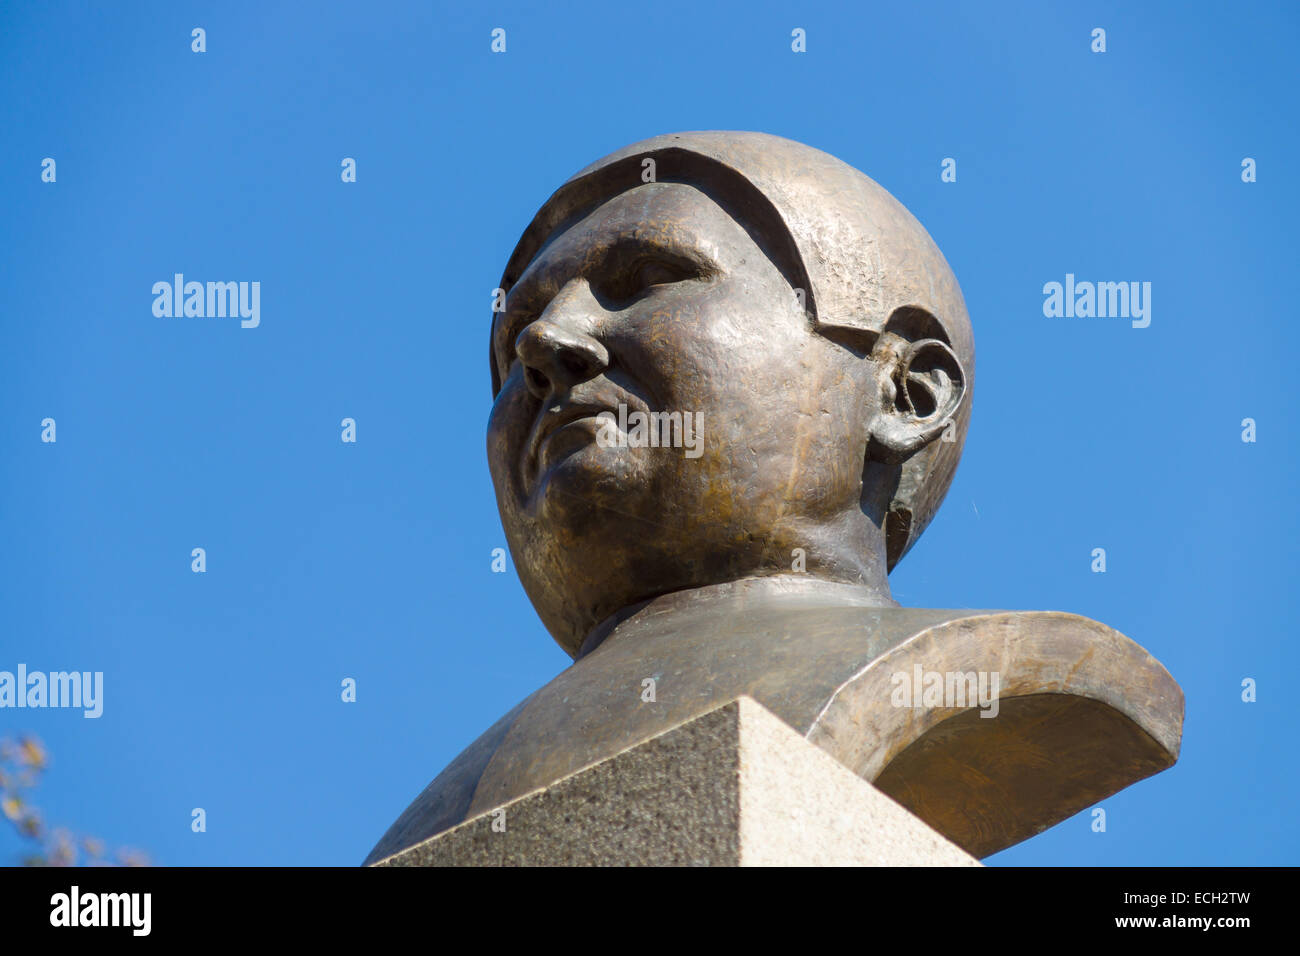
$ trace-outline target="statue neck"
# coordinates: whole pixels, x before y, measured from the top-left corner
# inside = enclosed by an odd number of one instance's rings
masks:
[[[718,614],[753,616],[761,619],[764,610],[778,606],[784,609],[806,605],[811,609],[831,605],[875,608],[899,606],[890,595],[887,583],[883,588],[836,582],[791,572],[754,577],[667,593],[629,606],[604,620],[588,634],[576,658],[580,660],[606,641],[631,635],[691,629],[693,623],[706,627],[710,618]]]

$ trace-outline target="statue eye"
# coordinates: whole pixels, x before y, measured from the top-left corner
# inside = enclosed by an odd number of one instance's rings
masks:
[[[676,265],[657,259],[644,259],[635,263],[613,284],[609,291],[616,300],[626,301],[638,298],[654,287],[678,282],[692,277],[692,273]]]
[[[633,286],[635,291],[645,290],[657,285],[666,284],[678,281],[684,277],[680,270],[665,263],[655,260],[648,260],[641,263],[635,268]]]

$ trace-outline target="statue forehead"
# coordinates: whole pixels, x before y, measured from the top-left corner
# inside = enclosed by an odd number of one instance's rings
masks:
[[[743,226],[707,194],[690,183],[646,183],[610,197],[585,214],[558,225],[541,246],[514,285],[523,285],[537,278],[537,273],[563,260],[582,259],[621,243],[686,250],[697,249],[715,258],[734,247],[754,245]]]

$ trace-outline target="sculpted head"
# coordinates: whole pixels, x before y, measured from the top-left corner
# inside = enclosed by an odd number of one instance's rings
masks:
[[[505,309],[494,314],[491,343],[494,402],[488,429],[488,457],[502,520],[523,584],[551,635],[573,656],[601,623],[636,604],[669,592],[757,576],[796,574],[856,585],[890,605],[887,575],[928,523],[952,480],[969,419],[974,356],[966,308],[950,268],[921,226],[876,183],[825,153],[764,133],[706,132],[662,136],[622,149],[576,175],[547,201],[523,235],[501,279]]]

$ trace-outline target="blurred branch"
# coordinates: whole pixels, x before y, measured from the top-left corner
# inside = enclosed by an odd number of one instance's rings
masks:
[[[148,857],[139,851],[124,848],[109,856],[104,841],[90,836],[77,836],[66,828],[50,828],[44,822],[39,808],[32,802],[31,793],[39,784],[49,762],[48,753],[41,741],[31,734],[16,739],[0,738],[0,812],[29,845],[20,862],[26,866],[146,866],[150,864]]]

